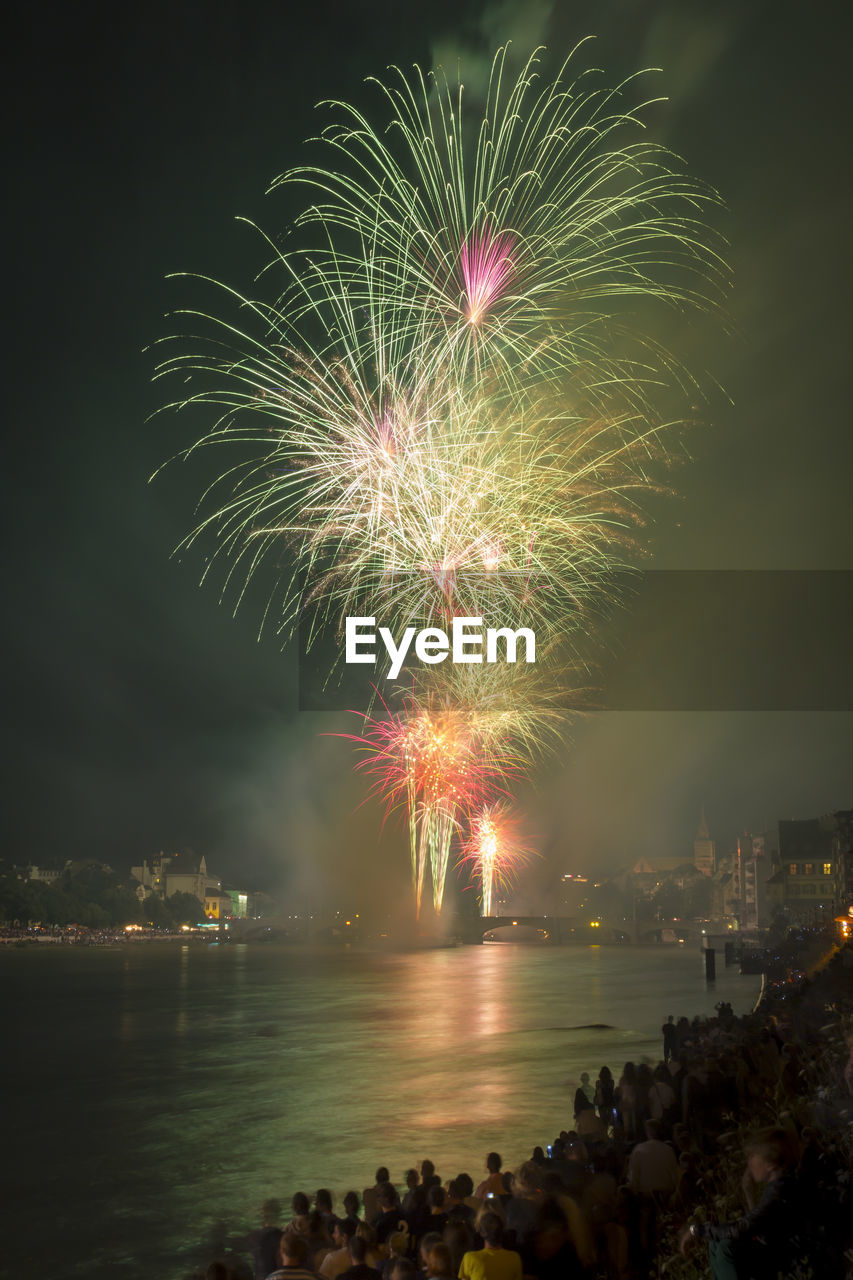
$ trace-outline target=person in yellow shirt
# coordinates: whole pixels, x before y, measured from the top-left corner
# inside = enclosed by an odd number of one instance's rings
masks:
[[[486,1246],[480,1250],[467,1252],[463,1255],[459,1271],[459,1280],[522,1280],[523,1274],[521,1256],[516,1252],[502,1247],[503,1227],[500,1217],[495,1213],[487,1212],[480,1217],[479,1229]]]

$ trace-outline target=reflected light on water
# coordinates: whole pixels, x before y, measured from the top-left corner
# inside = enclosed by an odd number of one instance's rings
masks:
[[[429,1156],[443,1179],[467,1169],[476,1179],[488,1150],[499,1150],[510,1169],[569,1124],[572,1094],[566,1082],[607,1063],[617,1075],[626,1061],[660,1057],[660,1025],[666,1013],[711,1013],[717,1000],[730,999],[738,1013],[752,1007],[760,980],[720,969],[715,988],[706,988],[701,954],[620,948],[550,947],[501,944],[402,954],[200,945],[129,946],[119,951],[3,955],[10,1043],[34,1046],[26,1072],[4,1062],[3,1087],[16,1101],[5,1138],[16,1154],[14,1230],[3,1243],[12,1274],[24,1275],[41,1228],[45,1150],[50,1152],[51,1182],[62,1189],[62,1222],[40,1268],[54,1280],[77,1280],[84,1259],[88,1280],[133,1280],[120,1259],[146,1257],[146,1273],[170,1279],[194,1270],[185,1249],[203,1239],[215,1216],[227,1217],[235,1233],[250,1229],[261,1201],[272,1194],[287,1202],[296,1190],[329,1185],[337,1196],[370,1183],[377,1164],[387,1163],[398,1186],[406,1168]],[[48,1027],[51,1045],[62,1044],[62,1072],[43,1041]],[[116,1164],[116,1151],[133,1151],[133,1160]],[[80,1178],[80,1152],[86,1152],[86,1178]]]

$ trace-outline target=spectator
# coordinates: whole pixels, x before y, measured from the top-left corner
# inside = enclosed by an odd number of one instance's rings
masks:
[[[307,1195],[302,1192],[298,1192],[293,1195],[291,1206],[293,1217],[287,1229],[293,1233],[306,1235],[308,1230],[308,1216],[310,1209],[310,1203]]]
[[[360,1207],[359,1197],[356,1192],[350,1191],[344,1196],[343,1201],[344,1213],[346,1217],[360,1221],[359,1211]]]
[[[362,1194],[362,1200],[364,1207],[364,1218],[366,1222],[372,1224],[379,1213],[378,1200],[379,1187],[389,1181],[390,1175],[387,1167],[381,1166],[376,1171],[374,1187],[365,1188]]]
[[[448,1223],[453,1221],[471,1223],[474,1218],[474,1210],[465,1202],[464,1191],[465,1187],[460,1178],[456,1178],[450,1182],[445,1203]]]
[[[309,1213],[307,1217],[307,1230],[304,1234],[308,1248],[308,1264],[310,1268],[316,1271],[319,1265],[331,1249],[331,1240],[322,1214],[315,1210]]]
[[[468,1223],[451,1219],[446,1226],[443,1233],[443,1241],[450,1251],[452,1272],[453,1276],[458,1276],[461,1263],[464,1254],[472,1250],[474,1242],[472,1225]]]
[[[427,1280],[454,1280],[452,1269],[451,1253],[446,1245],[441,1241],[431,1245],[426,1257],[426,1274]]]
[[[446,1198],[446,1193],[443,1187],[439,1185],[430,1187],[427,1194],[427,1201],[429,1212],[428,1223],[429,1229],[433,1231],[442,1232],[447,1221],[447,1214],[444,1209]]]
[[[407,1189],[402,1200],[402,1208],[404,1213],[408,1215],[420,1207],[424,1197],[423,1189],[420,1185],[420,1178],[417,1169],[411,1168],[405,1172],[405,1182]]]
[[[386,1246],[388,1254],[382,1269],[384,1280],[389,1280],[397,1262],[404,1259],[411,1267],[413,1276],[416,1270],[408,1255],[411,1243],[411,1238],[407,1232],[395,1232],[389,1236]]]
[[[333,1206],[333,1201],[331,1193],[328,1189],[322,1188],[316,1192],[314,1205],[315,1211],[322,1215],[325,1231],[330,1235],[334,1219]]]
[[[356,1236],[364,1242],[366,1253],[366,1262],[370,1267],[381,1271],[384,1261],[384,1250],[378,1245],[375,1229],[367,1224],[360,1223],[356,1231]]]
[[[475,1192],[475,1196],[480,1200],[490,1196],[499,1196],[504,1194],[504,1188],[501,1175],[502,1161],[501,1155],[493,1151],[486,1156],[486,1167],[489,1175],[480,1183]]]
[[[379,1271],[367,1263],[368,1246],[365,1240],[357,1234],[350,1239],[349,1248],[351,1260],[351,1266],[340,1274],[340,1280],[379,1280]]]
[[[516,1245],[524,1245],[533,1229],[541,1197],[541,1172],[532,1161],[526,1161],[518,1168],[513,1195],[506,1205],[506,1231],[513,1231]],[[483,1235],[482,1226],[480,1230]]]
[[[767,1128],[758,1132],[746,1146],[747,1168],[741,1184],[747,1210],[740,1218],[723,1225],[693,1224],[681,1229],[678,1246],[685,1255],[697,1240],[708,1240],[712,1275],[715,1280],[750,1280],[754,1277],[775,1277],[778,1271],[788,1272],[792,1261],[796,1260],[800,1246],[796,1236],[800,1226],[799,1195],[794,1168],[797,1158],[787,1130]]]
[[[277,1199],[267,1199],[262,1206],[262,1227],[250,1234],[248,1242],[252,1255],[255,1280],[263,1280],[275,1270],[279,1261],[279,1245],[283,1230],[278,1224],[281,1217],[281,1205]]]
[[[347,1218],[336,1221],[332,1231],[333,1249],[329,1251],[323,1259],[318,1269],[319,1274],[327,1280],[335,1280],[352,1265],[349,1247],[350,1241],[357,1232],[358,1224],[356,1220]]]
[[[628,1184],[635,1194],[661,1197],[668,1200],[677,1186],[679,1175],[678,1161],[672,1147],[661,1140],[661,1128],[659,1120],[646,1120],[645,1125],[646,1141],[637,1144],[631,1153],[628,1166]]]
[[[523,1252],[524,1276],[536,1277],[540,1280],[582,1280],[584,1270],[572,1242],[568,1220],[562,1208],[555,1199],[546,1196],[539,1204],[534,1229]]]
[[[648,1091],[647,1104],[649,1118],[661,1121],[664,1132],[669,1133],[673,1124],[677,1121],[679,1114],[674,1090],[671,1084],[671,1077],[666,1066],[662,1065],[655,1070],[653,1079]]]
[[[637,1134],[637,1116],[636,1069],[634,1063],[629,1061],[625,1063],[617,1088],[617,1105],[620,1121],[626,1137],[628,1141],[635,1141]]]
[[[408,1224],[400,1206],[397,1192],[390,1182],[385,1181],[379,1188],[377,1197],[378,1215],[375,1221],[376,1243],[383,1246],[392,1232],[408,1230]]]
[[[415,1265],[408,1257],[401,1256],[394,1259],[393,1263],[388,1274],[388,1280],[415,1280],[417,1272]]]
[[[667,1063],[676,1056],[677,1040],[676,1029],[673,1015],[668,1015],[667,1021],[662,1025],[663,1049],[663,1057],[664,1063]]]
[[[480,1219],[479,1229],[484,1241],[484,1249],[468,1252],[463,1256],[459,1271],[459,1280],[522,1280],[522,1263],[520,1255],[516,1252],[503,1248],[503,1228],[499,1216],[492,1212],[485,1212]]]
[[[308,1249],[306,1241],[301,1236],[285,1230],[281,1238],[279,1247],[281,1266],[269,1276],[267,1280],[316,1280],[316,1274],[307,1267]]]
[[[608,1129],[614,1123],[615,1115],[615,1086],[611,1071],[607,1066],[602,1066],[596,1083],[594,1099],[598,1113],[604,1124]]]

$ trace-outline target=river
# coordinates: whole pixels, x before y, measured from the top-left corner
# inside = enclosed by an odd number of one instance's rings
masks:
[[[233,1234],[255,1225],[261,1200],[327,1185],[337,1197],[372,1183],[376,1166],[386,1163],[399,1186],[405,1169],[429,1155],[443,1179],[468,1170],[477,1181],[486,1151],[497,1148],[510,1168],[569,1124],[574,1088],[582,1069],[595,1076],[605,1062],[617,1075],[625,1061],[661,1057],[660,1025],[667,1014],[712,1013],[716,1001],[728,999],[739,1014],[755,1004],[760,979],[718,966],[716,984],[706,985],[699,949],[490,945],[402,954],[309,951],[261,946],[127,945],[121,948],[18,948],[0,956],[7,1048],[0,1067],[8,1113],[4,1134],[6,1228],[0,1252],[0,1275],[16,1280],[47,1276],[54,1280],[180,1280],[197,1264],[222,1221]]]

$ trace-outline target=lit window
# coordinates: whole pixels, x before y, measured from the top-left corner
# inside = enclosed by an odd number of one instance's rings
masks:
[[[832,871],[832,864],[829,862],[825,862],[823,865],[823,875],[831,875]]]
[[[810,876],[814,874],[814,864],[810,862],[805,864],[804,869],[804,875]]]
[[[789,863],[789,875],[793,876],[797,874],[798,870],[798,865],[795,863]]]

